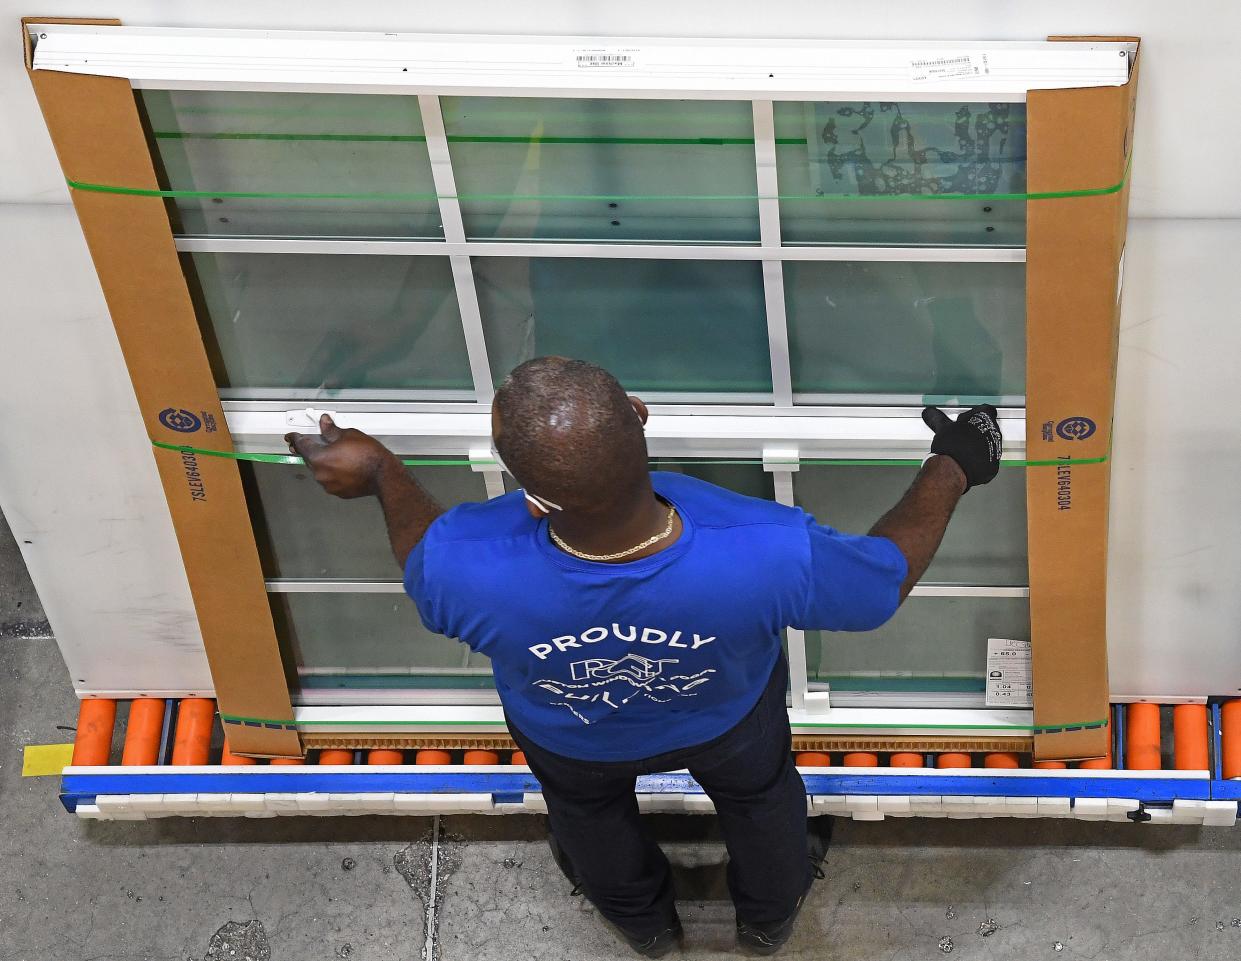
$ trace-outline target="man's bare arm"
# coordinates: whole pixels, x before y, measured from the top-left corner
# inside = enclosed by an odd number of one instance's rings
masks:
[[[869,534],[891,539],[906,557],[908,573],[901,587],[900,598],[902,602],[921,578],[935,554],[957,503],[966,490],[965,474],[949,456],[934,456],[924,465],[911,486],[898,503],[873,526]]]
[[[320,436],[289,433],[285,438],[293,452],[303,457],[317,482],[329,493],[347,499],[376,495],[382,508],[394,557],[403,571],[409,555],[431,524],[444,510],[404,467],[396,456],[377,440],[356,429],[341,429],[325,413],[320,419]]]
[[[923,420],[935,434],[931,449],[933,455],[924,464],[913,484],[897,504],[875,524],[870,533],[893,540],[907,559],[908,573],[901,587],[900,598],[902,602],[925,572],[936,552],[958,501],[971,487],[989,483],[998,472],[1002,450],[1002,436],[998,424],[996,407],[981,404],[968,410],[954,420],[934,406],[923,411]]]
[[[394,455],[381,470],[377,485],[377,495],[382,508],[394,557],[403,571],[409,555],[422,538],[431,524],[444,510],[403,466]]]

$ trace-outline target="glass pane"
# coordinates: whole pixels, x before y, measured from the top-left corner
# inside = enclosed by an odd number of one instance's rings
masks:
[[[370,498],[346,500],[326,494],[304,467],[239,461],[265,577],[325,580],[400,580],[401,574],[391,552],[382,513],[377,502]],[[412,468],[415,478],[446,508],[467,501],[487,500],[483,476],[464,466]]]
[[[913,403],[1010,403],[1025,392],[1025,271],[1022,263],[785,262],[784,273],[793,384],[795,393],[904,395]]]
[[[771,473],[764,470],[761,465],[697,463],[681,459],[663,458],[653,458],[651,465],[652,470],[685,474],[747,496],[769,500],[774,500],[774,487]]]
[[[791,244],[1023,246],[1025,235],[1025,200],[959,199],[897,199],[891,195],[917,195],[922,198],[946,194],[986,195],[1024,193],[1026,186],[1025,104],[836,102],[774,104],[783,242]]]
[[[195,253],[183,255],[183,264],[195,294],[218,385],[244,397],[244,389],[296,388],[301,396],[331,397],[338,389],[472,389],[472,379],[448,258],[347,255]]]
[[[580,258],[473,258],[473,264],[492,373],[497,384],[518,364],[535,356],[562,355],[591,361],[609,369],[630,391],[772,392],[761,268],[758,263],[719,261],[600,260]]]
[[[1029,606],[1026,598],[910,597],[887,624],[875,631],[859,633],[806,631],[807,665],[811,680],[829,682],[835,690],[868,690],[911,686],[921,690],[935,690],[944,678],[970,677],[977,680],[974,690],[981,690],[986,667],[987,638],[1029,639]]]
[[[352,593],[269,594],[278,634],[300,671],[318,672],[335,677],[339,686],[350,686],[348,674],[374,675],[379,674],[408,675],[423,669],[450,674],[472,668],[488,668],[487,658],[471,654],[465,644],[425,630],[412,600],[400,594]]]
[[[1025,470],[1004,467],[990,484],[971,490],[958,504],[939,549],[923,578],[923,583],[992,586],[1026,586],[1028,582]],[[916,476],[917,468],[896,466],[841,466],[805,465],[793,475],[795,501],[821,523],[849,533],[864,533],[899,500]]]
[[[167,189],[206,192],[206,197],[175,198],[181,232],[192,235],[351,236],[442,239],[443,233],[418,104],[416,96],[246,92],[138,90]],[[259,196],[217,196],[211,194],[258,194]]]
[[[477,238],[659,242],[663,243],[756,242],[759,236],[751,105],[747,102],[442,97],[441,103],[467,236]]]

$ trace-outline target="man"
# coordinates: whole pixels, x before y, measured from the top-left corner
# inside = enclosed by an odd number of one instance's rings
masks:
[[[927,568],[960,496],[997,473],[1002,440],[993,407],[976,407],[954,420],[932,407],[922,416],[935,433],[930,455],[906,495],[863,538],[821,527],[801,510],[742,496],[683,475],[650,472],[644,432],[648,409],[603,369],[581,361],[549,356],[516,367],[496,394],[492,422],[495,448],[524,491],[443,512],[383,445],[357,430],[342,430],[324,416],[320,436],[291,434],[286,438],[327,491],[340,497],[378,496],[406,587],[427,626],[489,656],[510,731],[544,790],[557,861],[638,953],[658,958],[682,939],[668,863],[640,820],[634,790],[637,774],[687,768],[713,801],[730,857],[728,875],[741,946],[759,954],[773,954],[788,938],[817,866],[808,844],[805,788],[792,762],[781,629],[872,630],[887,621]]]

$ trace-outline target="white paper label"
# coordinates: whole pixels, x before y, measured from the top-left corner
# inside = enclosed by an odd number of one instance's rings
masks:
[[[573,65],[580,69],[630,69],[637,66],[642,52],[640,48],[575,48],[572,52]]]
[[[1032,707],[1031,645],[1028,640],[989,638],[987,650],[987,671],[985,695],[985,706],[1024,708]]]
[[[969,53],[971,54],[950,55],[913,60],[910,64],[910,80],[915,81],[929,81],[963,77],[980,77],[990,74],[987,53]]]

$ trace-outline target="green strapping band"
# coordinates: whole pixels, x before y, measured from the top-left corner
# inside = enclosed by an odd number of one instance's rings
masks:
[[[467,194],[441,195],[434,193],[334,193],[180,190],[160,190],[91,183],[67,179],[68,186],[73,190],[120,195],[177,199],[282,199],[307,200],[408,201],[450,199],[465,201],[699,201],[705,202],[774,200],[795,201],[879,201],[902,200],[938,201],[947,200],[998,201],[1027,201],[1101,196],[1117,193],[1127,185],[1131,156],[1120,181],[1110,186],[1069,190],[1019,193],[966,194],[962,193],[922,194],[839,194],[779,195],[771,196],[755,194],[734,195],[584,194]]]
[[[1064,731],[1106,728],[1108,721],[1104,720],[1067,724],[1044,725],[980,724],[927,724],[893,723],[860,724],[856,723],[798,722],[795,726],[799,727],[866,729],[971,730],[1012,731],[1029,731],[1033,733],[1055,733]],[[221,714],[221,720],[226,723],[276,725],[297,728],[315,726],[379,726],[383,727],[444,726],[447,722],[454,726],[496,726],[498,722],[479,720],[461,720],[449,722],[424,720],[278,720]]]
[[[655,465],[692,465],[696,464],[778,466],[782,464],[794,465],[855,466],[921,466],[922,459],[846,459],[816,458],[782,461],[765,461],[760,458],[701,458],[681,459],[655,458]],[[301,466],[306,463],[300,456],[289,454],[258,453],[214,450],[167,443],[151,440],[153,447],[193,455],[259,463]],[[1105,463],[1108,459],[1108,454],[1096,457],[1036,460],[1013,460],[1001,461],[1002,467],[1078,466]],[[401,463],[410,467],[469,467],[495,462],[457,459],[402,458]]]
[[[555,145],[630,145],[753,146],[753,138],[706,137],[691,138],[548,136],[449,135],[445,139],[450,143],[524,144]],[[249,132],[204,132],[156,131],[153,135],[156,140],[206,140],[229,141],[399,143],[426,143],[426,135],[402,134],[259,133]],[[776,145],[807,145],[806,138],[776,138]]]

